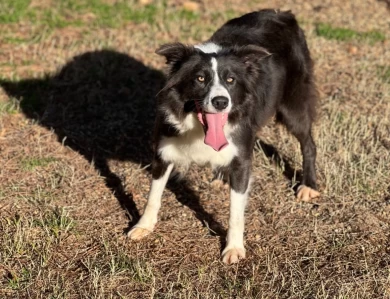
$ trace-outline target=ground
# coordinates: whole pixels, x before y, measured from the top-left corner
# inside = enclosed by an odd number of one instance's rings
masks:
[[[0,0],[0,298],[390,298],[390,14],[388,1],[363,0],[349,1],[326,0],[204,1],[192,1],[38,0]],[[211,184],[212,171],[193,166],[181,184],[171,183],[165,192],[159,221],[155,232],[140,242],[129,241],[125,234],[143,211],[150,183],[151,134],[154,114],[154,96],[163,84],[164,60],[153,52],[160,44],[176,41],[192,44],[205,40],[228,19],[252,10],[268,7],[293,10],[305,32],[314,61],[320,100],[314,134],[318,152],[317,167],[320,197],[313,202],[299,202],[293,194],[301,173],[301,160],[298,142],[283,129],[272,122],[261,131],[254,151],[253,188],[246,213],[246,259],[228,267],[219,260],[226,233],[229,205],[227,187]]]

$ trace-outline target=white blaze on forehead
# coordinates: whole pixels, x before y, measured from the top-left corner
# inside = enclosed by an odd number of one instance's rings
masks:
[[[229,99],[229,103],[227,107],[226,109],[225,107],[225,112],[229,112],[231,108],[231,98],[229,93],[227,89],[221,84],[218,73],[218,63],[216,58],[212,56],[211,61],[212,68],[213,74],[213,78],[212,85],[208,94],[206,103],[205,103],[207,111],[213,113],[217,113],[216,109],[212,106],[211,100],[216,97],[220,96],[225,97]]]
[[[210,53],[217,53],[222,49],[221,46],[218,45],[214,43],[210,42],[206,43],[193,46],[198,49],[207,54]]]

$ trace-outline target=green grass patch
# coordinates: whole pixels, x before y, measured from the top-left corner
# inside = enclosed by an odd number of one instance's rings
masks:
[[[69,17],[66,17],[62,11],[44,10],[44,11],[41,17],[40,16],[40,21],[42,22],[50,28],[52,29],[57,28],[64,28],[68,26],[79,26],[83,25],[83,22],[77,19],[73,19]]]
[[[169,21],[170,23],[183,22],[189,27],[188,23],[198,22],[201,17],[201,13],[179,8],[169,7],[166,2],[155,2],[148,5],[140,5],[138,1],[133,0],[129,1],[123,0],[119,0],[112,3],[108,3],[103,0],[75,0],[53,1],[49,7],[41,7],[31,6],[29,0],[16,0],[12,1],[0,0],[0,23],[17,23],[22,21],[29,23],[35,27],[50,31],[57,28],[64,28],[70,26],[81,27],[79,26],[116,28],[123,26],[126,22],[145,23],[154,25],[160,21]],[[215,12],[222,23],[223,22],[237,15],[235,11],[229,9],[225,11]],[[30,40],[31,38],[27,39],[17,38],[10,36],[5,39],[6,42],[15,43],[22,43]],[[34,40],[30,42],[38,42]]]
[[[216,11],[211,13],[211,16],[213,20],[216,20],[216,22],[225,22],[231,19],[238,17],[239,15],[237,12],[231,9],[227,9],[229,10],[221,11]]]
[[[52,235],[57,238],[61,233],[65,233],[71,230],[75,227],[75,223],[73,219],[69,217],[68,213],[63,209],[57,208],[47,213],[40,219],[35,219],[34,222],[35,225],[44,229]]]
[[[31,273],[28,269],[24,268],[23,267],[20,271],[16,272],[13,271],[8,273],[7,278],[9,287],[14,290],[18,290],[25,286],[31,279]]]
[[[183,9],[182,9],[178,11],[173,13],[174,14],[180,19],[183,19],[189,21],[194,21],[198,20],[200,16],[199,13]],[[170,17],[174,17],[173,15]]]
[[[55,161],[57,161],[57,159],[53,157],[31,157],[24,159],[21,162],[22,168],[25,170],[29,171],[33,170],[37,167],[44,167]]]
[[[12,98],[8,101],[0,101],[0,115],[5,114],[14,114],[19,113],[20,109],[19,103],[16,99]]]
[[[359,32],[351,29],[345,28],[333,27],[328,24],[321,23],[316,25],[316,34],[327,39],[332,40],[344,41],[355,40],[362,41],[360,40],[371,42],[371,43],[383,41],[385,40],[385,35],[378,31]]]
[[[68,26],[82,26],[83,22],[81,21],[77,12],[71,11],[62,6],[62,2],[55,4],[52,8],[48,9],[40,9],[34,8],[28,11],[25,19],[31,23],[35,25],[45,26],[47,29],[64,28]]]
[[[151,24],[154,23],[158,9],[156,5],[152,4],[144,6],[139,6],[135,1],[118,1],[113,4],[108,4],[101,0],[82,0],[78,1],[74,0],[54,1],[50,8],[34,7],[29,6],[30,0],[14,0],[12,1],[0,0],[0,23],[16,23],[22,21],[27,21],[35,25],[43,25],[49,28],[63,28],[69,26],[80,26],[85,25],[82,16],[87,13],[92,13],[95,17],[92,23],[99,26],[117,27],[128,21],[133,21],[137,23],[146,22]]]
[[[8,43],[18,44],[22,44],[28,42],[28,39],[24,38],[15,37],[11,36],[6,36],[8,37],[4,37],[4,41]]]
[[[30,0],[0,0],[0,23],[14,23],[18,22],[26,16],[28,12],[29,8]]]
[[[95,22],[97,25],[111,27],[119,27],[124,22],[128,21],[132,21],[137,23],[146,22],[150,24],[154,23],[156,14],[158,10],[156,6],[152,4],[142,7],[137,7],[130,3],[125,1],[119,1],[112,5],[100,2],[102,1],[95,0],[90,2],[89,11],[96,15],[96,19]]]
[[[111,259],[109,263],[110,270],[110,274],[114,276],[120,273],[125,273],[130,276],[136,281],[143,283],[150,283],[152,280],[153,274],[151,266],[148,263],[141,259],[134,259],[123,253],[118,253],[112,254]]]

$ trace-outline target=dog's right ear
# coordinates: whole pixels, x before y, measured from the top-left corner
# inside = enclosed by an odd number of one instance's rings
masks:
[[[165,44],[158,48],[155,53],[162,56],[165,56],[167,65],[168,64],[174,64],[178,62],[182,61],[189,56],[194,53],[194,47],[185,45],[180,43],[171,43],[169,44]]]
[[[254,45],[248,45],[243,47],[235,49],[235,52],[237,56],[241,57],[241,58],[246,65],[254,65],[265,58],[271,56],[272,54],[266,49],[262,47]]]

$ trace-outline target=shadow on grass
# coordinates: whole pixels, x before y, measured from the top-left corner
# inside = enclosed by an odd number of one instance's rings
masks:
[[[282,167],[283,164],[284,171],[283,169],[283,174],[286,179],[291,182],[294,181],[301,181],[302,179],[303,174],[301,170],[298,170],[292,167],[289,161],[285,158],[280,155],[278,151],[273,145],[266,143],[262,140],[258,139],[256,143],[259,148],[263,151],[266,157],[270,159],[271,163],[275,164],[278,167]],[[297,192],[297,188],[299,187],[299,184],[295,184],[294,186],[290,186],[293,188],[294,192]]]
[[[152,135],[154,123],[155,107],[154,99],[158,91],[163,87],[164,77],[161,72],[148,67],[128,55],[111,50],[102,50],[85,53],[75,57],[63,67],[55,75],[37,79],[28,79],[17,81],[0,80],[0,84],[8,95],[18,100],[22,111],[28,118],[36,120],[42,126],[54,129],[60,143],[63,143],[79,153],[92,163],[104,178],[107,186],[113,193],[124,210],[128,212],[129,220],[129,226],[125,231],[135,224],[140,216],[131,193],[126,192],[118,175],[112,172],[108,164],[108,160],[131,161],[146,166],[151,163],[153,154],[152,149]],[[180,202],[193,210],[200,221],[205,222],[219,235],[225,235],[225,230],[201,206],[197,194],[186,184],[182,182],[179,187],[174,183],[169,183],[168,188],[174,193]]]
[[[387,189],[387,191],[385,195],[384,199],[386,203],[386,204],[390,204],[390,184]]]

